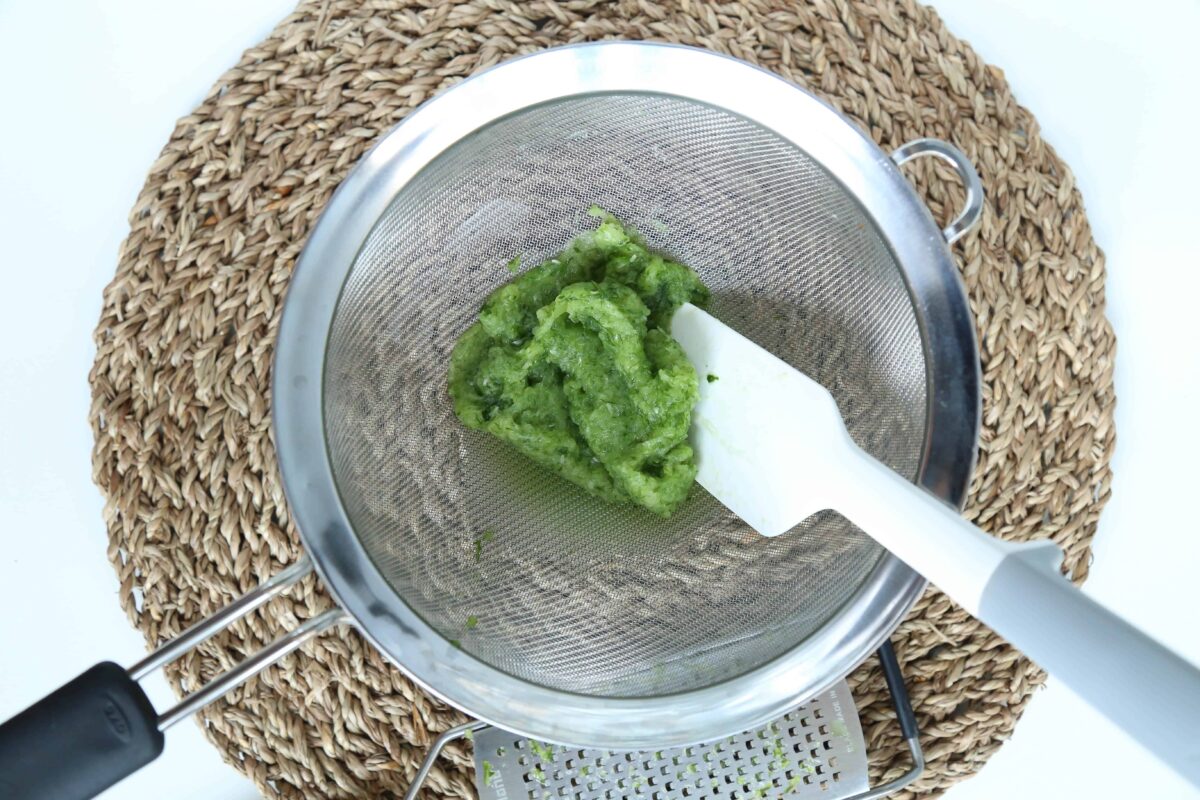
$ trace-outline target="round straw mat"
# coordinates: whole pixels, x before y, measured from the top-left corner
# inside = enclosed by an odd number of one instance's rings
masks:
[[[304,3],[217,82],[201,105],[178,123],[137,200],[96,333],[97,355],[92,375],[95,480],[107,498],[108,552],[121,580],[121,603],[151,644],[160,643],[298,558],[298,541],[286,508],[270,435],[270,367],[282,299],[305,237],[339,182],[377,137],[438,91],[503,59],[553,45],[612,37],[670,41],[711,48],[766,67],[828,99],[888,150],[914,137],[937,136],[959,145],[978,166],[988,196],[981,226],[955,247],[977,323],[983,372],[983,431],[967,512],[972,521],[1006,539],[1049,536],[1062,545],[1076,581],[1087,574],[1089,542],[1110,489],[1114,336],[1104,316],[1104,267],[1070,171],[1039,136],[1037,121],[1016,102],[1002,75],[949,33],[933,11],[911,2],[796,1],[698,2],[335,0]],[[326,633],[199,715],[208,738],[269,797],[400,797],[432,737],[462,718],[418,690],[354,632]],[[976,772],[1010,734],[1043,674],[989,630],[930,589],[895,636],[923,736],[929,768],[912,793],[933,794]],[[332,602],[312,578],[167,670],[177,689],[192,689]],[[908,761],[873,658],[850,678],[863,714],[874,783],[900,775]],[[950,173],[924,159],[909,172],[939,219],[949,218],[963,194]],[[451,748],[430,776],[427,797],[471,797],[473,793],[466,743]]]

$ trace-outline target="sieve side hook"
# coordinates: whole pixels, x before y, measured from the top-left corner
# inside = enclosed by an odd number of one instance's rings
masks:
[[[904,144],[891,153],[891,160],[898,166],[920,157],[933,156],[949,164],[955,169],[967,193],[963,210],[941,231],[947,244],[952,244],[968,232],[979,220],[982,214],[984,193],[981,181],[972,163],[962,151],[945,141],[933,138],[919,138]]]

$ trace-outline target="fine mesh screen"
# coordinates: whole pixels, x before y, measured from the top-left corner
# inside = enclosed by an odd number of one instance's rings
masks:
[[[697,485],[691,498],[669,522],[637,509],[610,506],[534,465],[499,441],[459,424],[446,391],[450,351],[490,291],[511,278],[505,263],[518,254],[528,266],[554,254],[594,221],[585,211],[596,203],[638,229],[651,244],[694,268],[713,291],[711,313],[830,388],[857,442],[902,474],[916,475],[925,426],[925,363],[916,318],[895,261],[855,202],[803,152],[745,119],[691,101],[639,93],[578,97],[522,111],[461,140],[405,186],[376,225],[347,279],[331,331],[325,370],[325,427],[339,493],[359,538],[401,598],[448,639],[497,668],[545,687],[606,696],[660,695],[709,685],[752,669],[796,646],[834,615],[866,578],[882,551],[834,513],[821,513],[775,540],[759,537]]]

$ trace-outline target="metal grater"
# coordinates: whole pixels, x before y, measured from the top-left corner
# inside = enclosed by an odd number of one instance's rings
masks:
[[[868,790],[866,749],[854,700],[845,681],[840,681],[831,689],[774,722],[753,731],[707,744],[645,752],[620,752],[547,746],[492,727],[475,734],[476,786],[481,800],[616,800],[620,798],[711,800],[749,800],[753,798],[817,798],[839,800]]]

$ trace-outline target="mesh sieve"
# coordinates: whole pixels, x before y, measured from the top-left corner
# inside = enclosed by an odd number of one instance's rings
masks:
[[[855,198],[803,151],[766,128],[734,114],[693,100],[651,93],[617,92],[560,99],[521,110],[458,140],[404,185],[366,238],[337,301],[323,366],[324,433],[337,492],[356,537],[395,593],[428,624],[474,657],[526,682],[568,692],[605,697],[651,697],[709,686],[752,670],[797,647],[835,615],[869,577],[881,553],[871,541],[834,513],[821,513],[774,540],[761,538],[700,489],[669,522],[635,509],[610,506],[537,467],[495,439],[464,428],[453,415],[445,385],[451,348],[490,291],[512,277],[504,266],[515,255],[528,265],[550,256],[594,222],[584,211],[595,202],[639,230],[650,244],[694,268],[713,291],[711,313],[830,388],[857,443],[904,475],[916,476],[926,435],[926,365],[921,333],[902,269]]]

